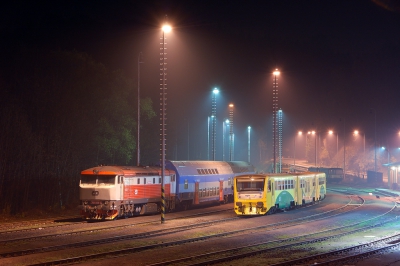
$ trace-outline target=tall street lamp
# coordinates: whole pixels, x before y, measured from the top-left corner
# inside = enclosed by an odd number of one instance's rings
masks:
[[[293,158],[294,158],[293,162],[294,172],[296,172],[295,164],[296,162],[296,136],[297,135],[298,136],[302,136],[302,131],[298,131],[296,135],[295,135],[294,138],[294,154]]]
[[[277,151],[277,122],[278,102],[278,87],[277,78],[280,74],[280,73],[277,68],[273,73],[274,77],[273,88],[273,134],[273,172],[277,173],[276,157]]]
[[[216,145],[215,147],[216,141],[216,96],[219,92],[220,91],[216,88],[213,89],[212,106],[212,160],[215,161],[216,151]]]
[[[234,143],[233,126],[233,110],[234,106],[231,102],[231,104],[229,104],[229,123],[230,129],[229,136],[229,161],[232,161],[233,159],[233,147]]]
[[[248,126],[248,162],[250,162],[250,136],[251,126]]]
[[[207,123],[207,160],[209,160],[210,148],[210,116],[208,116]]]
[[[338,156],[338,134],[336,131],[336,156]],[[333,130],[329,130],[329,135],[333,135],[334,134]]]
[[[142,57],[142,52],[140,52],[138,58],[138,82],[137,101],[137,107],[138,105],[137,113],[137,166],[141,165],[140,164],[140,64],[145,62],[143,62],[141,61]]]
[[[222,160],[225,161],[225,143],[226,127],[229,127],[229,119],[227,119],[223,121],[223,132],[222,130],[223,134],[222,139],[223,139],[222,148]]]
[[[363,135],[363,151],[365,157],[365,132]],[[358,130],[354,130],[354,135],[357,136],[360,134]]]
[[[162,125],[161,132],[161,148],[162,152],[161,157],[161,166],[162,164],[161,175],[161,223],[165,223],[165,194],[164,190],[165,168],[165,157],[166,149],[165,145],[166,137],[165,131],[166,131],[165,127],[166,123],[165,124],[166,116],[166,69],[167,71],[166,64],[166,38],[165,34],[171,31],[171,26],[165,24],[162,28],[162,47],[161,52],[162,50],[161,56],[162,54],[161,61],[162,61],[160,65],[162,66],[161,70],[162,76],[161,101],[162,99],[161,106],[161,127]]]
[[[372,108],[369,110],[374,111],[374,173],[375,171],[374,175],[376,175],[377,167],[377,161],[376,163],[377,159],[376,152],[377,148],[376,143],[376,110]]]
[[[317,136],[316,131],[309,131],[308,134],[310,135],[314,135],[315,143],[315,166],[317,166]]]

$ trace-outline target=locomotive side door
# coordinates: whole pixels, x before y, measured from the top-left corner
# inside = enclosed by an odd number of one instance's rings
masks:
[[[123,189],[124,191],[123,182],[123,176],[117,175],[119,176],[116,176],[115,184],[115,188],[114,192],[115,194],[114,196],[115,200],[122,200],[123,198]]]

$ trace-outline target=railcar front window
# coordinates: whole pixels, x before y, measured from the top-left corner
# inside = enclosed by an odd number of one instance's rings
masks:
[[[264,189],[264,180],[262,179],[247,180],[249,179],[245,180],[237,180],[237,190],[238,192],[245,191],[263,191]]]
[[[115,184],[115,175],[99,175],[98,178],[98,184]]]
[[[97,176],[91,175],[82,175],[81,178],[81,184],[96,184]]]

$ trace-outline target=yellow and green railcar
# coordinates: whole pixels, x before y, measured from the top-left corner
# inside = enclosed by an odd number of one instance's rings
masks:
[[[267,213],[273,213],[280,209],[287,209],[313,202],[325,198],[326,192],[326,179],[324,173],[309,173],[269,174],[264,174],[242,175],[234,177],[234,204],[235,212],[239,215],[263,215]]]

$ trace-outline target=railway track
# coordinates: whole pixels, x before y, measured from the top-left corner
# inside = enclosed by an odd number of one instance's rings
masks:
[[[63,226],[71,224],[75,224],[80,221],[82,221],[80,217],[59,216],[54,218],[48,219],[39,219],[22,221],[5,223],[0,223],[0,235],[16,232],[25,232],[34,230],[38,230],[38,228],[54,227]]]
[[[105,222],[104,226],[97,228],[92,228],[81,230],[82,229],[77,230],[73,230],[61,233],[51,234],[47,234],[35,236],[21,237],[17,238],[13,238],[2,240],[0,240],[0,245],[9,244],[15,242],[39,240],[49,238],[54,238],[71,235],[77,235],[82,234],[82,235],[90,233],[91,234],[97,233],[103,231],[118,230],[135,226],[141,226],[154,224],[158,224],[160,220],[153,220],[141,222],[133,223],[118,225],[109,226],[108,222]],[[175,218],[171,218],[170,220],[174,220],[191,218],[196,217],[202,217],[211,215],[223,212],[232,211],[232,207],[220,210],[212,211],[208,211],[187,215],[179,216]],[[16,231],[9,232],[12,233],[18,233],[27,231],[25,230],[20,230]],[[74,224],[73,225],[85,224],[88,222],[84,221],[83,223],[79,222]],[[0,258],[7,256],[5,255],[3,256],[0,252]],[[57,226],[51,226],[52,229]],[[61,225],[58,227],[65,226],[66,225]],[[35,230],[41,230],[36,228]],[[72,225],[72,224],[68,224],[68,225]]]
[[[268,257],[274,257],[278,254],[287,254],[280,259],[284,262],[276,263],[264,262],[265,264],[278,266],[289,265],[315,264],[322,265],[342,265],[344,261],[355,260],[359,257],[364,257],[368,255],[383,251],[383,249],[389,249],[399,245],[400,239],[400,234],[395,234],[389,237],[386,237],[379,240],[347,248],[301,258],[289,259],[292,250],[297,248],[302,249],[308,253],[311,245],[318,244],[362,231],[369,230],[389,223],[397,220],[397,217],[393,217],[386,220],[379,221],[375,224],[358,228],[353,228],[367,221],[361,221],[350,225],[332,229],[294,237],[281,240],[269,241],[215,252],[211,252],[193,256],[151,264],[148,266],[175,265],[183,264],[192,266],[205,265],[214,265],[234,261],[240,265],[247,265],[245,259],[251,257],[253,261],[257,256]],[[371,245],[376,245],[388,242],[389,240],[397,243],[382,247],[371,249]],[[346,256],[344,255],[364,248],[369,250],[362,252],[356,255]],[[383,215],[368,220],[378,219],[393,211],[394,207],[390,211]],[[345,228],[350,229],[343,232]],[[340,258],[337,257],[340,253]],[[216,257],[213,259],[209,258]]]
[[[116,250],[88,255],[64,259],[48,262],[39,263],[38,265],[49,265],[73,263],[79,261],[85,261],[93,259],[98,259],[104,257],[120,256],[123,254],[128,254],[141,251],[189,243],[243,234],[250,232],[269,231],[306,223],[311,220],[320,219],[327,219],[327,217],[333,217],[356,209],[363,205],[362,199],[349,196],[349,200],[347,204],[336,209],[321,213],[277,223],[275,224],[268,224],[251,228],[247,228],[240,230],[233,230],[218,234],[212,234],[204,236],[185,239],[177,241],[172,241],[156,244]],[[202,223],[190,224],[186,226],[182,227],[171,228],[167,230],[159,230],[144,234],[139,234],[127,235],[119,237],[114,237],[110,239],[103,239],[95,241],[89,241],[49,247],[43,247],[35,249],[21,251],[0,255],[4,257],[19,256],[29,254],[34,254],[40,252],[44,252],[96,245],[113,242],[137,239],[146,239],[163,236],[174,233],[212,226],[218,223],[226,223],[230,220],[224,219],[219,221],[215,220]],[[236,217],[231,219],[235,220],[240,218]]]

